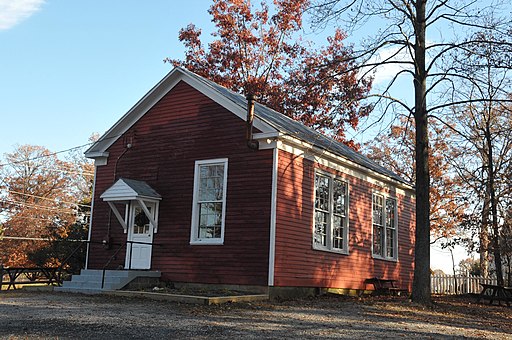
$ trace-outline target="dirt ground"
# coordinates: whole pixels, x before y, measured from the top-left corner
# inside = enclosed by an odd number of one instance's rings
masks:
[[[99,295],[93,296],[65,293],[16,291],[1,291],[0,296],[0,339],[199,339],[335,339],[395,339],[399,338],[438,339],[512,339],[512,307],[483,304],[476,304],[473,298],[448,297],[436,298],[435,307],[428,309],[414,304],[404,298],[353,298],[329,295],[310,299],[276,302],[240,303],[208,306],[180,304],[175,302],[160,302],[139,298],[129,298]]]

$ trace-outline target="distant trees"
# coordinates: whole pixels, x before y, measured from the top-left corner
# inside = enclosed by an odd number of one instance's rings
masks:
[[[0,169],[0,207],[2,211],[2,220],[3,238],[0,242],[0,263],[6,266],[26,266],[36,264],[31,254],[40,251],[47,244],[41,240],[65,239],[76,229],[77,223],[88,217],[90,206],[90,198],[93,174],[92,165],[86,161],[63,161],[44,147],[29,145],[18,146],[12,153],[5,154],[5,160]],[[42,261],[38,261],[37,265],[54,265],[58,262],[58,258],[47,257]]]
[[[255,95],[257,101],[267,106],[345,143],[354,147],[355,143],[347,139],[345,133],[348,127],[356,128],[360,118],[367,116],[371,106],[362,104],[361,100],[367,95],[371,85],[370,77],[359,78],[351,48],[343,43],[347,36],[339,29],[328,40],[328,45],[317,49],[309,42],[302,39],[299,34],[302,24],[302,16],[310,1],[304,0],[275,0],[272,9],[263,1],[258,9],[250,1],[230,0],[214,0],[209,12],[217,29],[212,35],[214,40],[205,47],[201,40],[201,30],[192,24],[181,30],[179,36],[186,48],[184,60],[165,59],[167,62],[184,67],[198,74],[239,93]]]
[[[434,119],[430,125],[429,137],[431,146],[431,153],[429,158],[430,176],[431,183],[430,190],[430,232],[433,239],[448,238],[456,234],[466,212],[468,205],[465,197],[462,192],[463,188],[461,179],[453,167],[453,160],[461,156],[461,151],[452,142],[455,133]],[[364,151],[370,158],[398,174],[412,183],[415,183],[415,150],[414,121],[406,117],[401,117],[396,124],[392,125],[388,133],[379,135],[373,140],[365,144]]]

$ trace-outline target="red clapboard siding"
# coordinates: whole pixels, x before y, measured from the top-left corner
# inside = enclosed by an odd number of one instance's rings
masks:
[[[97,168],[92,231],[92,241],[99,242],[109,236],[113,245],[109,250],[98,244],[92,244],[89,259],[89,268],[101,268],[114,253],[118,246],[126,242],[126,235],[107,205],[98,197],[120,177],[144,180],[163,197],[160,204],[158,233],[154,235],[154,242],[161,245],[153,247],[152,269],[162,271],[164,279],[183,282],[266,285],[268,281],[269,230],[270,218],[272,170],[272,150],[251,151],[245,144],[245,123],[233,114],[181,81],[109,148],[108,164]],[[224,245],[190,246],[190,241],[194,167],[195,160],[228,158],[228,178]],[[125,252],[121,251],[110,267],[124,264]],[[125,149],[126,143],[131,143],[133,148]]]
[[[278,171],[276,236],[274,286],[298,286],[352,288],[357,289],[364,288],[363,281],[367,278],[376,276],[398,280],[401,286],[411,288],[413,271],[414,219],[414,199],[390,192],[357,178],[319,165],[301,157],[296,157],[284,151],[279,151]],[[313,200],[314,194],[314,174],[316,168],[336,174],[346,180],[349,185],[349,255],[338,254],[312,249]],[[372,218],[371,207],[373,190],[380,191],[398,199],[398,262],[373,259],[371,252]]]

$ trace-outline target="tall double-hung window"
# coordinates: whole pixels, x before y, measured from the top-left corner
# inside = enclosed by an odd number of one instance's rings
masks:
[[[373,257],[393,260],[397,260],[397,249],[398,245],[397,240],[397,206],[396,199],[387,197],[374,193],[372,197],[373,241],[372,249],[373,249]]]
[[[338,178],[321,173],[315,173],[315,193],[314,216],[313,247],[316,249],[348,253],[348,187],[347,183]]]
[[[192,215],[191,244],[222,244],[224,237],[225,219],[226,199],[227,167],[228,163],[227,159],[216,159],[212,160],[196,161],[195,165],[194,188]]]

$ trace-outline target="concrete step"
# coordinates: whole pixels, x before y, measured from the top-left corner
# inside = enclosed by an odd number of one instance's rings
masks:
[[[129,270],[106,270],[104,278],[103,277],[103,270],[82,270],[80,275],[73,275],[70,281],[64,281],[62,287],[58,287],[55,291],[81,291],[112,290],[117,290],[121,289],[135,279],[140,277],[145,278],[157,278],[161,276],[161,272],[155,271]],[[102,280],[103,282],[103,289],[102,286]]]

